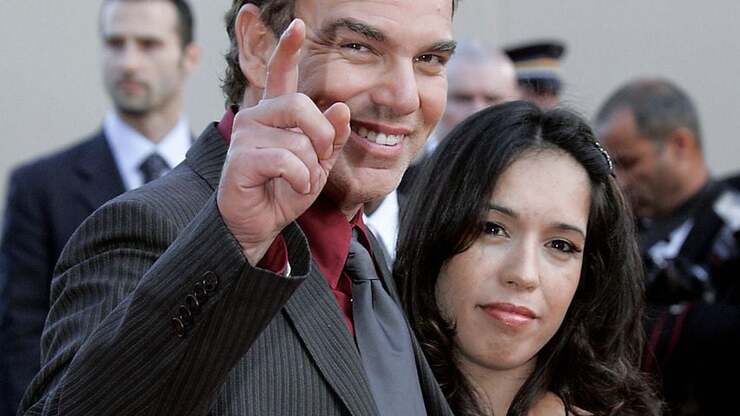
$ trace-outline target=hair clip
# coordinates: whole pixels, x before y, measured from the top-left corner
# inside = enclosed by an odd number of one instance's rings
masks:
[[[603,155],[607,162],[609,169],[611,175],[614,176],[614,166],[611,158],[606,150],[600,143],[599,141],[595,140],[593,143],[601,153]]]

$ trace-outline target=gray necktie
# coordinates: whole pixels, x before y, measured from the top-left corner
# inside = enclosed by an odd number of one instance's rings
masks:
[[[143,175],[144,183],[147,183],[162,176],[170,170],[170,167],[161,155],[155,152],[147,157],[141,164],[139,168]]]
[[[372,259],[369,253],[356,237],[358,230],[354,229],[345,270],[352,279],[353,317],[356,340],[373,395],[380,415],[389,416],[426,415],[424,403],[411,344],[410,331],[399,307],[387,292],[379,279]]]

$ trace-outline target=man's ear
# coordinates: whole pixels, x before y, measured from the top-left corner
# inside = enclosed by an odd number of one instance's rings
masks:
[[[677,155],[684,158],[689,154],[695,153],[698,149],[698,142],[694,133],[690,129],[683,127],[678,127],[670,135],[668,139],[670,144],[670,146]]]
[[[266,79],[267,65],[277,40],[270,28],[266,26],[260,17],[260,9],[255,4],[247,3],[240,10],[235,23],[235,33],[239,50],[239,67],[250,85],[264,90]]]
[[[185,73],[189,76],[193,73],[200,63],[202,54],[202,49],[198,44],[192,43],[185,47],[183,54],[183,68],[185,69]]]

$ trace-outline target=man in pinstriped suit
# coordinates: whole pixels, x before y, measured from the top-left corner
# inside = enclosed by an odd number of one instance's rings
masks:
[[[343,267],[354,230],[365,234],[361,206],[392,190],[442,114],[446,93],[445,64],[454,50],[451,23],[455,0],[273,0],[255,1],[235,0],[226,20],[232,45],[224,87],[230,106],[219,123],[208,126],[182,163],[165,177],[107,203],[81,225],[63,251],[52,286],[52,304],[42,340],[42,367],[20,405],[25,415],[373,415],[380,414],[355,344],[350,285]],[[429,415],[451,414],[415,339],[410,343],[424,407]],[[398,299],[380,248],[370,235],[368,248],[388,294]]]

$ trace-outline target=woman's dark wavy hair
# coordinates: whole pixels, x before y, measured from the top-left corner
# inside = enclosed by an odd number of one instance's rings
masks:
[[[632,217],[614,179],[606,153],[601,150],[589,125],[573,112],[563,109],[544,111],[527,102],[512,102],[478,112],[463,122],[450,133],[427,163],[412,190],[408,206],[403,214],[394,273],[399,285],[403,304],[443,391],[457,416],[484,414],[486,405],[456,365],[453,322],[444,320],[436,301],[435,290],[440,270],[449,259],[469,248],[480,234],[488,202],[498,179],[508,166],[528,152],[549,149],[565,152],[576,160],[587,172],[591,182],[591,203],[580,283],[560,329],[538,354],[535,368],[512,402],[507,415],[525,415],[541,392],[551,391],[561,398],[569,411],[574,412],[574,406],[599,415],[658,415],[662,406],[639,368],[643,339],[643,271],[636,246]]]

